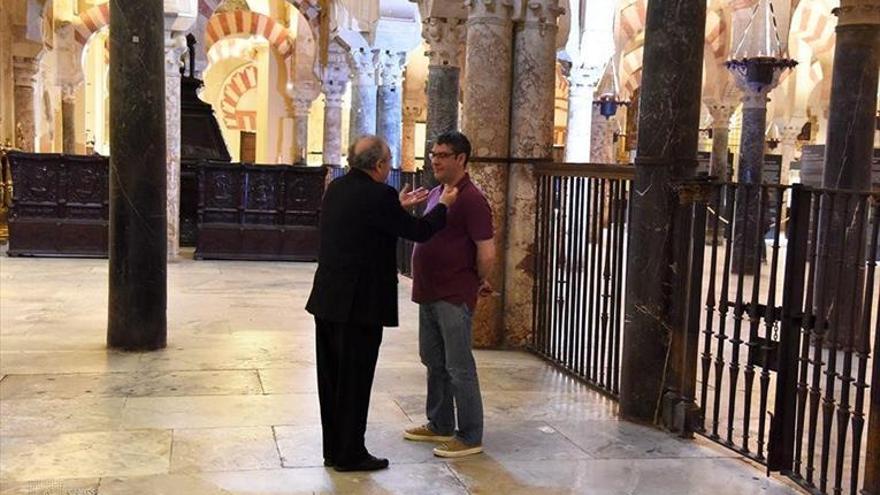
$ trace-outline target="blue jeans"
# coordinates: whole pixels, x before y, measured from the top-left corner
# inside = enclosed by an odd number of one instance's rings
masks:
[[[439,435],[450,435],[454,432],[458,439],[468,445],[482,444],[483,424],[483,407],[475,363],[471,349],[472,341],[471,312],[466,305],[456,305],[443,301],[419,305],[419,350],[421,361],[427,368],[427,389],[426,412],[429,428]],[[456,412],[458,427],[456,431]]]

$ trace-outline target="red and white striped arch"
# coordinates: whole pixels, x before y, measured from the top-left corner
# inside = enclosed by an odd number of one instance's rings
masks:
[[[78,17],[74,19],[75,39],[81,47],[85,45],[93,34],[110,24],[110,10],[109,1],[82,12]],[[320,10],[315,0],[288,0],[306,19],[315,30],[318,26]],[[200,16],[209,26],[211,18],[222,0],[199,0],[198,10]],[[277,36],[272,34],[274,28],[268,29],[268,35]],[[243,12],[247,14],[260,16],[262,15],[250,12]],[[277,24],[274,20],[268,18],[272,24]],[[261,34],[269,38],[262,32],[250,34]],[[278,25],[279,28],[286,30],[283,26]],[[262,25],[264,31],[267,23]],[[217,33],[223,32],[221,28]],[[292,47],[286,49],[292,51]],[[287,44],[291,44],[289,39]]]
[[[643,48],[640,39],[645,28],[647,12],[647,0],[626,0],[620,8],[616,16],[615,39],[620,54],[619,63],[619,76],[620,86],[623,96],[630,96],[633,90],[638,87],[640,83]]]
[[[632,95],[635,90],[641,85],[642,64],[644,49],[643,43],[639,45],[625,54],[621,61],[621,87],[624,95],[628,97]]]
[[[226,128],[230,130],[255,130],[255,113],[251,111],[243,111],[238,109],[239,102],[246,93],[257,88],[258,76],[258,68],[252,64],[247,64],[239,69],[230,76],[224,86],[220,106]]]
[[[75,37],[76,42],[82,47],[86,44],[93,34],[108,26],[110,21],[110,7],[109,2],[91,8],[79,14],[79,16],[73,20]]]
[[[294,48],[289,32],[284,26],[267,16],[254,12],[238,10],[236,11],[218,13],[212,16],[207,26],[205,39],[207,51],[217,41],[226,37],[241,35],[255,35],[264,37],[283,59],[292,55]]]

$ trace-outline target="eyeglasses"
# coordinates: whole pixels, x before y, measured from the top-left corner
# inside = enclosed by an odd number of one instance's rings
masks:
[[[456,153],[452,152],[430,152],[428,153],[429,159],[444,159],[452,157],[457,155]]]

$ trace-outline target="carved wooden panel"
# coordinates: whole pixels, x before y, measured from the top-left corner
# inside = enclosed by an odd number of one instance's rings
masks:
[[[29,153],[9,153],[8,158],[12,173],[13,197],[10,213],[10,240],[9,255],[46,255],[107,256],[109,203],[108,192],[108,161],[107,157]]]
[[[317,227],[326,171],[323,167],[303,167],[276,165],[232,165],[204,162],[199,167],[199,227],[196,258],[279,260],[312,260],[317,258],[318,234]]]

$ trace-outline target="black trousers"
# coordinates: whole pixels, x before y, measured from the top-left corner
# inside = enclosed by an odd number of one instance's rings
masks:
[[[330,322],[316,317],[316,350],[318,387],[322,426],[324,459],[339,465],[348,465],[358,462],[367,455],[364,441],[371,390],[383,331],[382,326],[367,326]]]

